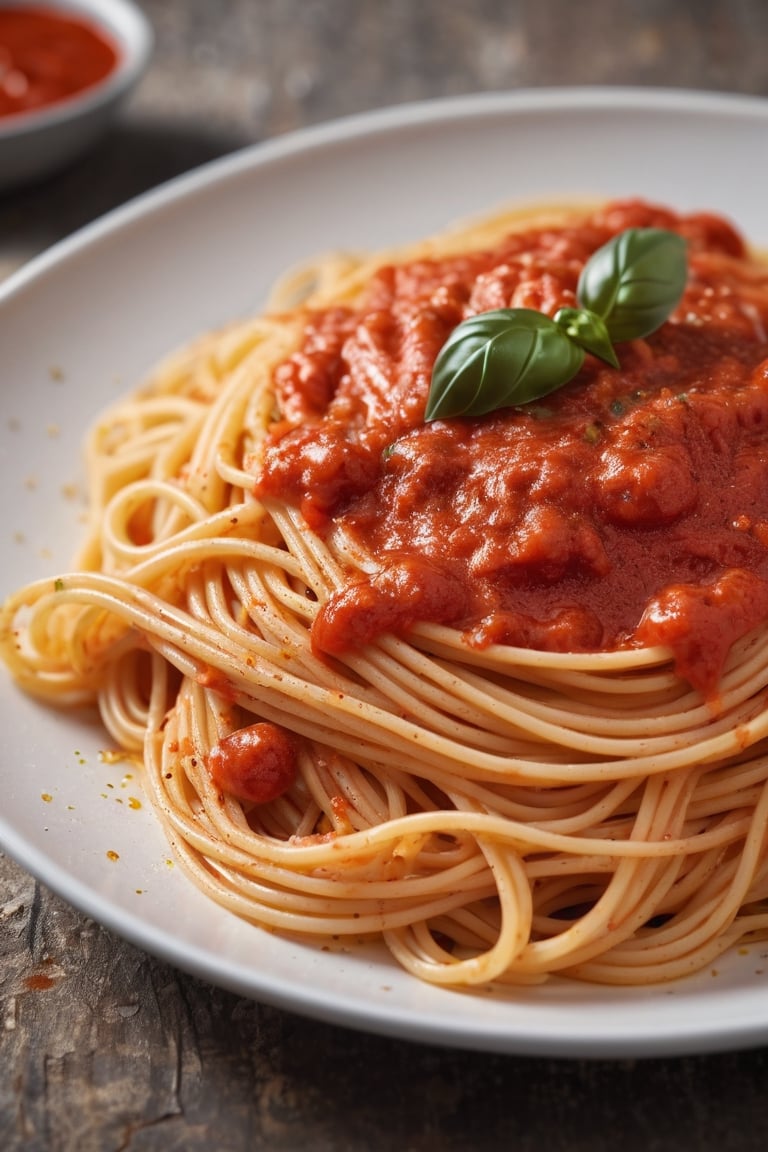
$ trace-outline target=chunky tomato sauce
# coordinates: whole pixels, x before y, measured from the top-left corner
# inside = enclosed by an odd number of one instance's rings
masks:
[[[208,757],[207,766],[214,782],[221,790],[251,803],[260,804],[268,803],[284,794],[295,782],[298,770],[295,741],[285,728],[266,722],[260,722],[237,730],[222,739],[213,746]]]
[[[0,7],[0,116],[8,116],[37,109],[58,102],[74,95],[106,78],[115,68],[118,58],[116,49],[95,26],[74,13],[65,14],[42,6]]]
[[[576,226],[514,234],[493,250],[379,270],[362,308],[336,308],[310,315],[303,346],[274,374],[281,419],[273,428],[255,490],[299,505],[310,525],[322,534],[338,528],[376,558],[378,569],[330,598],[312,628],[317,650],[337,654],[387,631],[404,632],[417,621],[441,622],[462,629],[470,645],[508,644],[553,651],[601,651],[634,644],[670,644],[680,673],[707,694],[713,694],[732,643],[768,616],[768,270],[748,257],[743,241],[727,222],[708,215],[680,216],[636,201],[611,205]],[[689,282],[683,299],[671,319],[649,338],[618,345],[619,371],[588,357],[576,379],[543,401],[478,418],[422,422],[434,357],[456,324],[474,313],[500,307],[531,307],[553,315],[560,306],[574,305],[579,272],[589,255],[619,230],[647,225],[677,230],[689,241]]]

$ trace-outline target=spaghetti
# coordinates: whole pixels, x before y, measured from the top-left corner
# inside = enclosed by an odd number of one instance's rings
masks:
[[[184,867],[203,892],[238,915],[270,929],[314,939],[379,936],[402,967],[421,979],[446,986],[537,982],[554,973],[617,985],[671,980],[706,966],[736,942],[768,938],[768,646],[765,642],[768,518],[759,486],[738,488],[766,451],[761,405],[768,389],[768,277],[725,224],[633,204],[580,213],[506,214],[399,253],[326,261],[284,282],[266,315],[203,338],[162,365],[147,385],[102,416],[87,439],[90,529],[72,572],[23,588],[3,605],[1,655],[23,689],[64,708],[96,700],[112,740],[144,761],[147,793]],[[507,411],[475,422],[421,424],[431,359],[459,315],[515,301],[547,311],[570,301],[579,266],[603,239],[640,217],[658,219],[689,237],[693,284],[665,332],[622,350],[622,373],[590,363],[544,412]],[[567,468],[566,423],[584,452],[619,452],[640,412],[647,423],[674,400],[733,464],[712,486],[735,493],[735,508],[696,496],[670,504],[672,488],[635,458],[621,500],[615,465],[578,506],[594,505],[601,552],[574,525],[578,464]],[[483,483],[498,502],[468,498],[482,465],[456,465],[471,437],[496,454]],[[549,455],[499,464],[514,442],[543,434]],[[738,412],[739,449],[728,449],[716,405]],[[427,435],[443,439],[439,468],[428,466]],[[650,443],[650,460],[667,461],[670,439]],[[557,486],[572,493],[567,517],[552,496]],[[704,344],[711,359],[692,368],[689,349]],[[511,517],[499,497],[512,470],[528,487],[506,483]],[[546,513],[529,519],[535,493]]]

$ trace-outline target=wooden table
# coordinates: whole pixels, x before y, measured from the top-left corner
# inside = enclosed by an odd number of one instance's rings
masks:
[[[559,1061],[451,1051],[359,1034],[243,1000],[172,970],[83,917],[0,855],[0,1149],[61,1152],[303,1150],[311,1152],[484,1152],[513,1148],[518,1152],[679,1152],[746,1152],[768,1148],[768,1049],[687,1058],[628,1061]],[[343,114],[407,100],[477,91],[571,84],[634,84],[715,89],[768,95],[768,5],[759,0],[657,0],[620,4],[591,0],[472,0],[356,0],[144,0],[158,37],[153,66],[115,132],[75,168],[31,189],[0,198],[0,275],[87,221],[150,186],[235,147]]]

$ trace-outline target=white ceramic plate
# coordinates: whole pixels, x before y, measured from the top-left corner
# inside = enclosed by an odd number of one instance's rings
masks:
[[[767,245],[768,103],[681,93],[584,89],[478,97],[395,109],[300,133],[218,162],[122,209],[31,264],[0,290],[3,416],[0,437],[1,592],[66,566],[81,528],[81,507],[70,489],[78,480],[78,449],[85,426],[104,404],[138,379],[155,360],[196,333],[260,308],[271,280],[288,266],[321,250],[402,243],[506,201],[541,197],[642,195],[686,209],[705,208],[730,214],[758,244]],[[646,990],[607,989],[557,980],[536,989],[460,994],[424,986],[403,974],[377,948],[328,952],[263,933],[209,904],[169,861],[170,854],[147,806],[131,807],[130,797],[141,798],[140,783],[98,758],[105,741],[96,725],[77,715],[57,716],[24,698],[2,676],[0,694],[3,741],[0,775],[0,844],[29,870],[79,908],[155,955],[239,993],[339,1023],[413,1039],[513,1053],[601,1056],[671,1054],[768,1042],[768,949],[752,948],[685,982]]]

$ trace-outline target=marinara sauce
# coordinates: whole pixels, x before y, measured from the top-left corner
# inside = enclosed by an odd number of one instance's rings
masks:
[[[714,695],[726,656],[735,640],[768,617],[768,270],[749,257],[742,239],[727,222],[707,214],[681,215],[634,200],[610,205],[579,224],[513,234],[492,250],[380,269],[361,308],[332,308],[310,315],[302,347],[274,373],[281,420],[272,431],[255,489],[298,505],[314,531],[341,530],[377,560],[377,571],[353,581],[323,606],[312,630],[318,651],[337,654],[388,631],[403,633],[419,619],[459,627],[470,645],[507,644],[560,652],[601,651],[635,644],[672,646],[680,673],[709,696]],[[471,314],[502,307],[529,307],[553,315],[560,306],[573,306],[580,269],[595,250],[625,228],[652,226],[678,231],[688,240],[689,278],[684,297],[670,320],[648,338],[618,345],[619,371],[588,357],[577,378],[541,402],[472,419],[423,421],[433,361],[452,329]]]
[[[114,70],[118,61],[118,52],[102,31],[85,19],[73,13],[64,13],[42,6],[0,7],[0,116],[8,116],[31,111],[65,100],[102,81]]]

